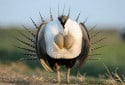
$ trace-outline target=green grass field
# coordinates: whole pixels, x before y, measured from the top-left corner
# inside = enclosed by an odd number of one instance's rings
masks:
[[[104,29],[100,30],[97,30],[89,33],[91,36],[95,34],[96,32],[97,31],[102,31],[94,38],[91,39],[94,41],[99,39],[102,37],[106,37],[106,39],[95,45],[92,45],[92,49],[94,47],[103,46],[101,45],[106,45],[106,46],[93,52],[94,53],[98,53],[102,55],[92,56],[89,58],[101,58],[98,60],[87,60],[85,65],[79,70],[80,74],[84,75],[85,73],[86,75],[86,77],[81,76],[83,80],[85,78],[86,81],[84,83],[89,83],[91,84],[96,82],[97,80],[99,85],[101,81],[101,84],[103,84],[103,80],[99,79],[101,77],[99,76],[104,76],[106,72],[106,70],[104,66],[104,64],[108,67],[111,72],[114,72],[115,69],[118,68],[118,73],[121,78],[123,73],[124,75],[125,69],[124,67],[125,63],[125,42],[122,42],[118,35],[117,31],[112,29],[108,30],[109,29],[105,30]],[[21,58],[25,57],[22,53],[23,51],[18,49],[13,46],[15,45],[19,45],[26,46],[24,45],[23,45],[13,38],[13,36],[15,36],[20,37],[24,39],[24,38],[20,36],[18,32],[14,29],[0,29],[0,67],[1,65],[0,70],[1,72],[2,68],[7,69],[7,68],[14,72],[19,73],[21,72],[24,76],[25,75],[31,76],[33,73],[36,77],[37,76],[37,74],[40,79],[39,74],[40,74],[44,77],[45,76],[46,78],[48,74],[50,77],[54,76],[55,79],[55,74],[53,74],[42,71],[42,68],[39,62],[35,61],[22,61],[18,63],[22,63],[22,64],[18,66],[17,61]],[[73,80],[77,73],[74,66],[74,68],[71,71],[72,77],[72,82],[75,83],[78,81],[74,81]],[[18,69],[25,67],[25,65],[28,69],[21,71]],[[52,80],[48,78],[49,83],[50,82],[56,81],[55,80],[52,81]],[[83,82],[80,82],[79,80],[80,76],[78,79],[79,84],[83,84]],[[28,33],[23,30],[19,30],[24,33],[24,32],[28,34]],[[14,65],[16,64],[16,66],[13,66],[14,63]],[[12,69],[11,67],[12,64]],[[46,81],[45,83],[47,84]],[[35,70],[35,74],[34,72]],[[31,80],[30,78],[29,80]],[[98,84],[94,84],[96,85]]]

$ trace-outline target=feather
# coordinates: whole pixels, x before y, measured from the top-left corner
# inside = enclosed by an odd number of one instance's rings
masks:
[[[36,56],[36,54],[32,54],[26,53],[23,55],[28,56]]]
[[[38,60],[38,58],[34,57],[36,58],[21,58],[20,61],[25,60],[34,60],[32,61],[37,60]]]
[[[87,22],[88,18],[88,16],[83,23],[85,24]]]
[[[24,41],[19,39],[20,38],[16,38],[18,41],[30,47],[35,48],[35,46]]]
[[[43,67],[46,71],[53,72],[53,71],[48,65],[44,59],[40,59],[41,63]]]
[[[29,40],[34,43],[35,41],[26,35],[19,31],[18,31],[20,34],[28,40]]]
[[[100,32],[101,34],[101,31],[99,31],[97,32],[90,37],[92,38],[96,37]]]
[[[102,38],[96,41],[91,43],[92,45],[95,44],[96,44],[104,40],[105,39],[107,38],[105,37]]]
[[[100,55],[102,54],[90,54],[87,56],[91,56]]]
[[[45,21],[41,15],[40,11],[39,14],[42,22],[46,22]]]
[[[75,21],[78,22],[78,21],[80,14],[81,13],[79,13]]]
[[[77,69],[79,69],[83,64],[84,62],[85,64],[86,59],[87,59],[90,47],[89,40],[90,42],[89,37],[88,30],[86,28],[84,24],[85,23],[80,23],[80,28],[81,26],[83,36],[82,39],[83,39],[82,44],[82,48],[81,53],[78,57],[78,62]]]
[[[70,14],[70,7],[68,13],[67,17],[69,18]]]
[[[33,50],[26,48],[20,47],[18,46],[14,46],[16,47],[23,50],[33,53],[37,53],[35,52],[37,51]]]
[[[87,34],[87,36],[90,42],[90,38],[91,39],[88,31],[87,28],[84,23],[80,23],[86,32]]]
[[[38,29],[38,27],[33,19],[30,17],[30,18],[36,29]]]
[[[88,60],[99,60],[101,58],[88,58]]]
[[[91,52],[92,51],[105,47],[105,45],[101,46],[100,46],[93,48],[91,48]]]
[[[52,17],[51,7],[50,9],[50,21],[53,21],[53,15]]]
[[[33,33],[27,28],[23,25],[21,26],[25,27],[23,28],[29,32],[27,33],[30,33],[34,38],[35,36],[35,34]]]
[[[91,28],[90,28],[89,32],[92,32],[97,26],[97,24],[95,25]]]

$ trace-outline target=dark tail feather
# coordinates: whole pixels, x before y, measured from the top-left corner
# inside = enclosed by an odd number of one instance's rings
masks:
[[[95,56],[100,55],[102,54],[91,54],[88,56]]]
[[[28,31],[28,33],[30,33],[34,38],[35,36],[35,34],[30,31],[30,30],[23,25],[22,25],[24,29]]]
[[[104,40],[105,39],[107,38],[105,37],[102,38],[96,41],[91,43],[92,45],[95,44],[96,44]]]
[[[85,24],[87,22],[88,18],[88,16],[83,23]]]
[[[35,41],[21,32],[19,31],[18,31],[20,34],[28,40],[29,40],[34,43]]]
[[[20,47],[18,46],[14,46],[16,47],[23,50],[33,53],[37,53],[35,52],[37,51],[33,50],[26,48]]]
[[[45,21],[42,16],[40,12],[39,13],[40,17],[42,22],[46,22]]]
[[[70,7],[69,9],[67,17],[68,16],[69,19],[70,13]]]
[[[88,60],[99,60],[101,58],[88,58]]]
[[[51,7],[50,9],[50,21],[53,21],[53,15],[52,17]]]
[[[78,22],[78,21],[80,14],[81,13],[79,13],[75,21]]]
[[[92,48],[91,51],[92,51],[105,47],[105,45],[101,46],[95,48]]]
[[[96,28],[97,24],[95,25],[91,28],[90,28],[89,32],[91,32]]]
[[[20,38],[16,38],[18,41],[30,47],[35,48],[35,46],[28,43],[24,41],[19,39]]]
[[[30,18],[36,29],[38,29],[38,27],[33,19],[30,17]]]
[[[101,31],[97,32],[90,37],[92,38],[96,37],[100,32],[101,34]]]
[[[25,60],[40,60],[37,58],[21,58],[20,61]]]
[[[28,56],[36,56],[36,54],[32,54],[26,53],[23,55]]]

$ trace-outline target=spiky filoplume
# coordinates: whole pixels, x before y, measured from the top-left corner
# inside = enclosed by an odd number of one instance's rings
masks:
[[[58,80],[58,82],[60,82],[60,72],[59,70],[61,65],[65,65],[67,70],[66,72],[66,78],[68,83],[69,83],[70,68],[72,68],[76,61],[79,61],[76,63],[77,64],[76,66],[78,66],[76,68],[79,69],[86,62],[87,59],[89,59],[89,60],[96,60],[97,58],[88,58],[89,56],[100,55],[101,54],[93,53],[93,51],[98,49],[104,47],[104,46],[99,46],[99,47],[90,48],[91,45],[97,44],[106,38],[102,38],[97,40],[97,41],[93,41],[91,42],[92,39],[90,39],[96,37],[100,32],[97,32],[98,33],[92,34],[92,35],[89,34],[93,31],[94,28],[96,27],[94,26],[92,29],[89,30],[88,32],[87,28],[86,28],[85,23],[87,21],[87,19],[84,22],[78,23],[78,20],[80,15],[80,12],[75,20],[75,21],[69,19],[70,16],[70,8],[67,15],[66,15],[63,14],[64,13],[64,9],[63,9],[62,15],[60,15],[58,10],[58,18],[57,19],[58,21],[57,22],[56,21],[54,21],[53,16],[52,16],[52,13],[50,8],[50,19],[49,19],[50,21],[47,21],[43,19],[43,17],[41,15],[40,11],[39,14],[42,22],[41,23],[39,26],[35,22],[32,18],[30,18],[36,29],[37,29],[36,33],[34,33],[32,31],[25,27],[25,26],[23,26],[25,30],[32,36],[30,37],[25,34],[22,33],[22,32],[19,32],[23,37],[25,37],[29,42],[24,41],[18,38],[16,38],[20,42],[23,44],[30,47],[30,48],[24,48],[24,47],[16,46],[17,48],[23,49],[23,50],[28,51],[29,53],[26,53],[24,55],[26,55],[26,56],[31,56],[31,58],[23,58],[21,60],[39,60],[41,63],[43,67],[47,71],[53,72],[55,70],[57,72],[57,80]],[[52,30],[54,34],[54,32],[57,32],[57,31],[54,31],[57,30],[60,31],[59,33],[54,35],[54,38],[52,37],[53,35],[51,36],[50,35],[47,35],[47,33],[45,33],[51,30],[49,29],[49,27],[51,27],[51,23],[54,23],[52,24],[57,24],[55,25],[55,28],[51,28],[51,29],[55,29],[55,30]],[[55,46],[55,48],[54,49],[55,51],[49,53],[48,48],[47,48],[47,45],[51,44],[51,42],[55,43],[55,45],[53,47]],[[68,27],[67,28],[65,24],[73,22],[72,23],[75,23],[76,25],[75,25],[78,28],[78,30],[77,29],[75,29],[76,31],[81,32],[77,34],[77,32],[75,33],[75,31],[72,31],[72,28],[75,28],[69,25],[73,25],[73,24],[68,25]],[[61,52],[60,50],[64,50],[64,52],[66,52],[69,53],[69,54],[66,54],[69,55],[70,57],[67,56],[66,58],[65,56],[62,55],[60,55]],[[76,41],[81,42],[81,45],[78,46],[82,46],[80,48],[76,48],[75,51],[71,51],[74,50],[75,47],[77,47],[77,45],[73,45],[78,43],[76,43]],[[45,36],[49,36],[53,38],[53,40],[51,42],[49,42],[49,44],[48,44],[47,40],[51,40],[51,38]],[[72,34],[72,32],[74,32],[74,34],[76,34],[76,36],[78,36],[77,38],[74,37],[75,35]],[[60,52],[59,55],[64,57],[60,57],[57,55],[59,51]],[[80,52],[74,52],[80,49]],[[77,55],[77,56],[73,56],[73,57],[71,56],[74,53],[74,55]],[[70,30],[70,31],[67,31],[65,29],[68,28],[68,30]],[[78,41],[78,39],[77,38],[79,38],[81,36],[81,38],[79,39],[80,41]],[[58,27],[57,27],[58,29],[55,29],[58,24]],[[52,49],[53,50],[53,48],[50,46],[50,49]],[[54,52],[57,52],[57,54],[54,54]],[[51,53],[52,53],[53,56],[51,56]],[[46,30],[46,29],[49,29],[49,30]],[[60,30],[63,30],[63,31],[60,31]],[[63,31],[66,31],[63,33]],[[75,46],[74,49],[73,46]],[[70,52],[67,52],[67,51],[70,51]],[[70,52],[73,52],[70,54]],[[92,52],[91,54],[90,51]],[[58,28],[59,26],[60,28]],[[58,29],[60,29],[60,30],[58,30]],[[80,33],[82,34],[80,35]],[[55,55],[56,57],[54,57]],[[51,32],[50,32],[51,35]],[[28,43],[31,42],[31,43]]]

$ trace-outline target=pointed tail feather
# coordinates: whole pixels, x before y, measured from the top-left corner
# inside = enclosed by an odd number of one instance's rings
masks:
[[[97,36],[97,35],[101,33],[101,31],[96,32],[95,34],[91,35],[91,38],[93,38]]]
[[[37,53],[35,52],[37,51],[33,50],[26,48],[20,47],[18,46],[14,46],[16,47],[23,50],[33,53]]]
[[[91,32],[96,28],[97,24],[95,25],[91,28],[90,28],[89,32]]]
[[[30,47],[35,48],[35,46],[24,41],[19,39],[20,38],[16,38],[18,41]]]
[[[33,19],[30,17],[30,18],[36,29],[38,29],[38,27]]]
[[[83,23],[85,24],[87,22],[88,18],[88,16]]]
[[[104,37],[96,41],[91,43],[91,45],[96,44],[106,39],[106,37]]]
[[[36,41],[32,39],[26,35],[19,31],[18,31],[20,34],[28,40],[29,40],[34,43]]]
[[[69,18],[70,14],[70,7],[68,13],[67,17]]]
[[[88,58],[88,60],[99,60],[101,58]]]
[[[34,38],[36,35],[23,25],[22,25],[24,29],[28,31],[28,33],[30,33]]]
[[[39,15],[41,19],[42,23],[45,22],[45,21],[42,16],[40,12],[39,11]]]
[[[79,13],[75,21],[78,22],[78,21],[80,14],[81,13]]]
[[[24,53],[25,56],[36,56],[36,54],[34,54]]]
[[[105,47],[107,45],[103,45],[103,46],[96,47],[91,49],[91,51],[92,51]]]
[[[102,54],[90,54],[87,56],[91,56],[100,55]]]
[[[32,61],[36,60],[40,60],[37,58],[21,58],[20,61],[25,60],[34,60]]]
[[[50,9],[50,21],[53,21],[53,15],[52,17],[51,7]]]

